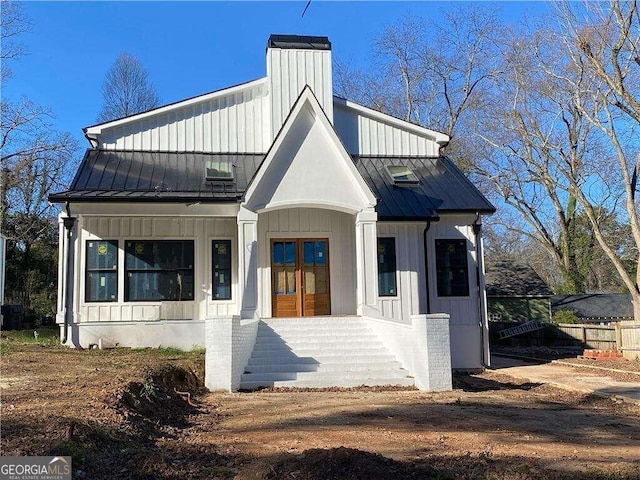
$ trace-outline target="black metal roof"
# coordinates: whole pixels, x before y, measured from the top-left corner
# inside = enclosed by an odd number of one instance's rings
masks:
[[[307,36],[293,35],[271,34],[268,40],[267,48],[296,49],[327,50],[331,50],[331,44],[327,36]]]
[[[78,201],[126,201],[133,202],[150,201],[181,202],[204,201],[208,202],[229,201],[240,201],[249,183],[254,176],[266,154],[227,153],[157,152],[89,149],[86,153],[69,190],[50,195],[51,202]],[[449,159],[442,157],[364,157],[353,157],[356,167],[378,200],[376,209],[380,220],[421,220],[437,218],[439,213],[466,212],[493,213],[495,209],[460,170]],[[385,165],[403,165],[412,169],[418,177],[418,183],[410,186],[395,186],[385,171]],[[206,181],[205,166],[211,160],[233,164],[234,181]]]
[[[455,213],[470,212],[491,213],[495,212],[495,208],[457,167],[447,157],[399,157],[355,156],[354,160],[358,170],[378,199],[376,210],[380,220],[402,219],[417,220],[429,218],[437,218],[439,213]],[[389,165],[410,167],[418,178],[418,184],[402,186],[393,184],[384,168]]]
[[[552,291],[533,268],[528,265],[506,260],[487,264],[486,271],[486,292],[488,296],[495,297],[549,297],[553,295]]]
[[[563,310],[568,310],[572,311],[580,318],[590,318],[594,319],[603,318],[622,318],[633,319],[633,306],[630,294],[579,294],[575,295],[564,295],[552,296],[551,303],[552,312]]]
[[[87,151],[69,190],[49,195],[52,202],[68,201],[159,201],[176,202],[199,201],[238,201],[241,197],[263,158],[263,154],[195,153],[175,152],[156,152],[89,149]],[[206,181],[205,167],[210,160],[232,163],[234,172],[234,181]]]

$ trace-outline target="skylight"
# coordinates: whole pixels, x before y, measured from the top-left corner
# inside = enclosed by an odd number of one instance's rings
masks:
[[[385,168],[391,179],[394,184],[399,185],[414,185],[419,183],[418,177],[416,175],[410,168],[405,166],[391,165],[386,165]]]
[[[233,181],[234,177],[233,169],[233,165],[231,161],[223,159],[213,159],[207,161],[205,171],[206,181]]]

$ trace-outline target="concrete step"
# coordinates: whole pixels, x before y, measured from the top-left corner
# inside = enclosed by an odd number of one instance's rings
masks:
[[[253,390],[270,387],[279,388],[326,388],[335,387],[346,388],[364,386],[413,386],[414,382],[413,378],[408,378],[398,379],[394,378],[382,379],[373,379],[359,378],[357,379],[323,380],[296,380],[274,381],[258,381],[244,382],[239,386],[243,390]]]
[[[345,354],[341,356],[330,355],[326,356],[320,355],[302,357],[292,353],[288,355],[255,357],[251,357],[248,362],[248,367],[255,365],[278,364],[293,363],[297,364],[330,365],[328,364],[344,365],[347,361],[350,365],[357,364],[363,364],[381,361],[396,361],[395,357],[387,352],[385,355],[373,354],[369,355],[365,354],[359,355],[353,355]]]
[[[323,351],[328,349],[333,350],[376,349],[384,348],[382,342],[376,338],[371,340],[352,339],[337,339],[329,341],[325,341],[313,339],[300,339],[296,341],[289,342],[277,341],[270,341],[266,342],[258,338],[254,347],[254,352],[274,350],[275,351],[285,351],[289,350],[300,351]]]
[[[408,377],[408,372],[402,369],[391,370],[391,368],[386,370],[381,370],[357,371],[353,372],[347,371],[321,372],[271,372],[249,373],[242,374],[241,381],[265,381],[302,380],[320,379],[328,381],[338,381],[342,379],[370,379],[374,380],[381,379],[403,379]]]
[[[357,364],[350,364],[346,365],[342,362],[338,363],[323,363],[319,364],[313,363],[294,363],[272,364],[262,364],[248,365],[244,373],[268,373],[272,372],[276,373],[293,372],[313,372],[326,373],[349,372],[386,371],[398,371],[402,368],[399,362],[395,361],[385,361],[376,363],[372,362]]]
[[[373,348],[369,347],[352,347],[349,345],[337,345],[331,346],[313,348],[301,347],[294,350],[284,347],[280,348],[264,349],[257,348],[253,350],[252,358],[261,358],[286,357],[290,358],[303,357],[310,357],[319,359],[325,359],[335,357],[345,357],[367,355],[384,355],[388,354],[388,350],[381,345]]]

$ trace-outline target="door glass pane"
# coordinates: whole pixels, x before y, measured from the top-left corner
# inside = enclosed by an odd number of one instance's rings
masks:
[[[326,268],[315,268],[315,289],[316,289],[315,293],[320,294],[327,294],[327,287]]]
[[[283,265],[284,263],[284,244],[281,242],[276,242],[274,243],[273,244],[273,251],[272,260],[274,265]]]
[[[303,245],[303,253],[304,265],[307,266],[312,266],[314,263],[314,242],[304,242]]]
[[[288,268],[286,273],[287,277],[287,294],[294,294],[296,291],[295,270],[295,268]]]
[[[284,270],[279,270],[275,272],[275,284],[274,286],[276,295],[284,294],[285,293],[286,283],[286,275]]]
[[[305,270],[304,274],[304,278],[305,284],[304,283],[305,291],[304,289],[305,294],[316,294],[316,287],[315,274],[312,268]]]
[[[294,242],[286,242],[285,245],[285,261],[286,265],[291,265],[295,266],[296,262],[296,243]]]
[[[315,261],[316,265],[325,265],[326,263],[326,243],[323,241],[317,241],[319,242],[315,242]]]

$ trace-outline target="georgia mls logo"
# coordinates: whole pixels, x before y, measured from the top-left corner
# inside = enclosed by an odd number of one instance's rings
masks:
[[[52,457],[0,457],[0,480],[64,480],[71,479],[71,457],[62,457],[56,456]]]

